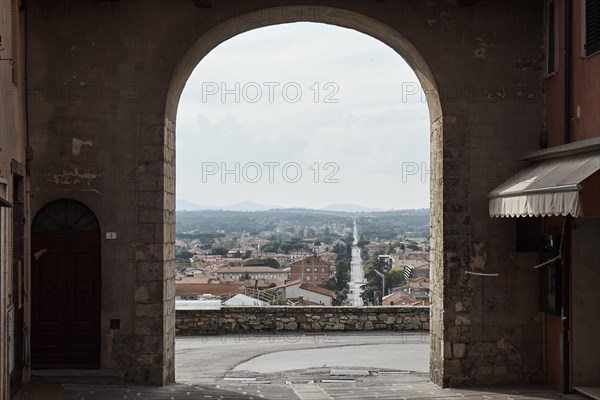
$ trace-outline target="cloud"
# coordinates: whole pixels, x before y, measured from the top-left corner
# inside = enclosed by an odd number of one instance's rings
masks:
[[[418,89],[417,77],[401,57],[381,42],[353,30],[312,23],[297,23],[258,29],[236,36],[214,49],[198,66],[188,80],[179,105],[177,121],[177,197],[204,204],[227,204],[243,200],[288,206],[316,207],[342,202],[380,208],[428,207],[428,179],[402,179],[403,165],[429,163],[429,126],[427,105],[419,93],[407,97],[407,90]],[[303,177],[299,182],[291,183],[280,177],[273,182],[235,183],[230,179],[201,182],[202,167],[207,162],[223,163],[230,169],[234,164],[274,162],[299,164]],[[337,184],[326,184],[321,180],[333,171],[324,169],[327,162],[337,167]],[[386,187],[385,196],[379,195],[382,187]]]

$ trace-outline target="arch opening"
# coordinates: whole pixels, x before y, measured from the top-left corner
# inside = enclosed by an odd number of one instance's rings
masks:
[[[174,127],[180,98],[188,78],[201,60],[220,44],[240,34],[254,29],[292,22],[317,22],[355,30],[377,39],[391,48],[403,58],[416,74],[426,98],[429,111],[430,131],[430,162],[432,173],[436,179],[431,179],[430,197],[432,249],[435,249],[436,237],[440,238],[442,218],[441,160],[435,160],[434,155],[441,153],[443,124],[441,103],[434,76],[426,61],[416,48],[396,30],[379,21],[354,12],[330,7],[300,6],[294,21],[290,21],[285,6],[265,9],[250,14],[242,15],[226,21],[202,35],[188,51],[174,72],[168,92],[165,114],[169,133],[167,147],[175,149]],[[431,254],[432,269],[441,268],[441,253],[439,249]],[[433,312],[441,319],[442,305],[438,303]],[[441,290],[441,282],[432,282],[432,291]],[[169,203],[175,205],[174,195]],[[440,323],[429,325],[440,327]],[[315,19],[315,15],[328,17],[319,17]]]
[[[396,30],[377,20],[355,12],[337,8],[322,6],[294,6],[294,17],[290,16],[290,7],[281,7],[262,9],[252,13],[242,14],[223,22],[201,36],[187,52],[179,63],[173,74],[167,95],[165,114],[171,121],[175,121],[180,97],[187,81],[194,69],[206,55],[220,44],[239,34],[255,29],[268,26],[294,22],[317,22],[355,30],[370,36],[386,44],[400,55],[414,71],[425,93],[429,110],[431,124],[442,116],[441,103],[434,76],[426,61],[415,46]]]

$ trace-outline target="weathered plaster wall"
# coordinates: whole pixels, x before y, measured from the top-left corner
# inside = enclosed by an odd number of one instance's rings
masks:
[[[375,330],[408,331],[427,331],[429,327],[429,307],[366,307],[362,308],[344,307],[227,307],[220,310],[177,310],[176,315],[176,333],[181,336],[246,332],[279,331],[307,331],[311,332],[332,331],[371,331]]]
[[[0,197],[12,205],[23,200],[24,219],[23,224],[28,227],[29,213],[28,181],[25,167],[26,161],[27,130],[25,100],[26,96],[25,75],[25,36],[24,13],[20,11],[18,0],[2,0],[0,6]],[[22,380],[28,377],[28,362],[24,344],[24,327],[29,319],[27,290],[29,278],[29,261],[28,252],[24,249],[23,259],[20,264],[14,263],[15,250],[13,246],[19,234],[26,250],[29,245],[29,236],[27,230],[16,230],[13,224],[13,210],[17,207],[0,207],[0,398],[7,399],[22,387]],[[16,199],[14,195],[15,173],[22,176],[24,199]],[[11,323],[14,327],[14,335],[9,343],[8,330],[8,310],[12,306],[14,310],[14,319]],[[14,354],[13,370],[9,372],[9,346]]]
[[[516,170],[518,156],[536,148],[539,129],[543,124],[541,80],[542,70],[542,1],[484,0],[471,7],[460,7],[452,1],[287,0],[242,2],[230,0],[215,2],[212,8],[196,8],[193,1],[56,1],[30,0],[29,5],[29,96],[31,139],[36,160],[32,166],[34,212],[53,199],[67,197],[82,201],[96,213],[104,232],[117,232],[117,239],[102,243],[102,367],[126,370],[131,381],[161,384],[173,382],[173,182],[174,128],[178,98],[189,73],[206,52],[233,35],[260,26],[284,22],[307,21],[337,24],[361,30],[391,45],[413,67],[424,85],[431,114],[432,162],[425,173],[432,173],[433,295],[431,313],[431,378],[443,386],[542,381],[541,319],[537,308],[537,278],[516,268],[513,220],[489,220],[486,193]],[[465,275],[467,271],[500,272],[499,278],[484,278]],[[109,329],[110,318],[122,321],[120,329]]]
[[[587,55],[584,46],[585,32],[584,13],[585,0],[573,0],[572,2],[560,1],[554,3],[557,24],[555,45],[557,67],[555,72],[547,75],[544,80],[545,102],[545,129],[548,134],[548,147],[558,146],[565,143],[565,80],[565,8],[566,4],[572,4],[572,54],[571,65],[572,85],[570,119],[568,125],[571,129],[569,141],[573,142],[600,136],[600,115],[597,111],[600,107],[600,52]],[[563,321],[560,315],[545,315],[546,322],[545,337],[547,376],[547,383],[558,389],[563,389],[562,335],[563,331]],[[600,175],[596,174],[585,181],[582,191],[583,216],[600,216],[600,210],[597,199],[600,192]],[[545,226],[557,225],[559,234],[562,220],[555,223],[544,222]],[[585,364],[574,361],[570,367],[575,370]],[[575,231],[571,230],[570,234],[576,236]],[[592,333],[589,337],[596,336]]]
[[[572,241],[571,284],[572,302],[570,306],[571,319],[572,385],[594,387],[600,383],[600,344],[598,340],[600,333],[600,320],[589,316],[597,315],[600,304],[600,250],[597,245],[600,240],[600,217],[585,217],[573,220]]]

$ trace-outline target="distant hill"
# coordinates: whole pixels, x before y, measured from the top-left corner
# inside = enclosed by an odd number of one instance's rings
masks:
[[[206,209],[192,202],[182,199],[177,199],[176,202],[176,210],[199,210]]]
[[[223,207],[221,208],[225,210],[238,211],[265,211],[273,209],[279,209],[283,207],[272,205],[265,205],[252,202],[248,201],[245,201]]]
[[[176,199],[176,210],[181,211],[217,210],[240,211],[265,211],[275,209],[289,209],[276,205],[267,205],[248,201],[244,201],[229,205],[222,206],[210,205],[200,205],[184,199]],[[383,209],[363,207],[358,205],[340,203],[338,204],[334,204],[318,209],[311,209],[307,208],[302,210],[326,211],[354,213],[361,212],[375,212],[388,211]]]
[[[215,234],[226,234],[246,232],[256,235],[265,232],[283,239],[306,234],[306,228],[313,228],[318,235],[325,226],[352,229],[353,219],[357,221],[359,232],[364,234],[366,240],[390,240],[398,238],[407,233],[421,237],[429,237],[430,218],[428,209],[412,210],[377,211],[350,212],[302,209],[276,209],[248,211],[213,209],[211,210],[193,210],[187,211],[179,210],[176,214],[176,230],[178,234],[192,234],[196,235]],[[244,209],[257,206],[243,202],[234,206]]]
[[[368,208],[356,205],[349,204],[345,204],[339,203],[341,204],[333,204],[320,209],[327,211],[350,212],[374,212],[383,211],[385,210],[373,208]]]
[[[265,205],[252,202],[246,201],[241,202],[230,205],[223,206],[209,205],[199,205],[190,201],[183,199],[176,199],[176,211],[189,211],[212,210],[244,211],[264,211],[272,209],[278,209],[282,207],[272,205]]]

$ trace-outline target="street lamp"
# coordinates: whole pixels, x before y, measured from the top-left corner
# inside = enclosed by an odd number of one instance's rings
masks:
[[[385,295],[385,274],[382,273],[373,268],[373,269],[382,279],[382,304],[383,302],[383,298]],[[389,255],[384,255],[378,255],[378,259],[383,260],[381,259],[386,259],[390,260],[390,264],[393,265],[393,258]]]
[[[385,275],[374,268],[373,267],[373,271],[382,278],[382,305],[383,303],[383,298],[385,295]]]

